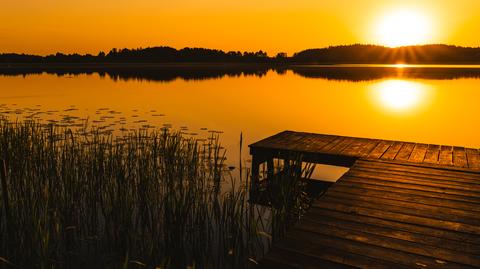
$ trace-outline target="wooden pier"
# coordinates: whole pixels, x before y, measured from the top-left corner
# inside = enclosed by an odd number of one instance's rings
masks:
[[[259,165],[266,162],[269,169],[273,168],[273,159],[301,153],[303,161],[351,167],[349,171],[327,190],[326,194],[317,199],[299,223],[287,233],[286,237],[276,242],[261,264],[262,268],[480,268],[480,153],[478,149],[448,146],[304,133],[286,131],[250,145],[252,157],[253,188],[259,184]]]

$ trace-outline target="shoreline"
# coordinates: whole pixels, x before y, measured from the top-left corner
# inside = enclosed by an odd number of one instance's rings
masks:
[[[316,68],[314,67],[323,68],[329,67],[334,68],[454,68],[475,69],[480,68],[480,63],[410,63],[346,63],[342,62],[336,63],[243,63],[221,62],[176,62],[154,63],[128,62],[93,62],[91,63],[0,63],[0,69],[16,69],[39,68],[49,69],[58,68],[63,68],[67,69],[72,68],[90,69],[124,68],[156,68],[160,69],[167,68],[176,68],[180,69],[185,68],[210,68],[214,69],[223,68]]]

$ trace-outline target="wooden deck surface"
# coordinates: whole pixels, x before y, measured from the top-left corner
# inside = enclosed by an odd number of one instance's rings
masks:
[[[295,227],[287,233],[286,237],[276,243],[260,265],[265,268],[480,268],[480,178],[478,150],[459,147],[433,145],[289,132],[284,132],[251,145],[251,153],[264,155],[263,160],[269,160],[268,152],[289,151],[306,152],[318,157],[321,163],[327,154],[355,157],[354,165],[322,196],[318,199]]]
[[[309,158],[318,159],[326,158],[336,156],[343,158],[350,158],[354,159],[363,158],[369,159],[392,160],[412,163],[437,165],[480,170],[480,153],[479,149],[468,148],[455,146],[439,145],[372,139],[319,134],[285,131],[250,145],[252,155],[260,154],[264,153],[268,154],[275,153],[279,151],[288,152],[300,152],[304,154]]]

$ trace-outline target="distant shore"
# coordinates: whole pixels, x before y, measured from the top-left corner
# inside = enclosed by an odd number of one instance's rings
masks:
[[[0,70],[17,69],[41,69],[47,71],[53,69],[80,69],[91,70],[106,69],[125,68],[169,69],[243,69],[266,68],[313,68],[318,67],[367,68],[466,68],[480,68],[480,62],[476,63],[457,63],[453,62],[439,63],[414,63],[410,64],[400,63],[397,64],[393,63],[318,63],[252,63],[218,62],[190,62],[146,63],[125,62],[105,63],[107,62],[89,63],[0,63]]]
[[[51,66],[78,65],[83,67],[88,66],[92,67],[105,66],[117,67],[126,65],[133,66],[192,66],[199,65],[203,67],[214,66],[249,66],[253,65],[268,66],[279,66],[303,64],[316,64],[321,65],[344,64],[438,64],[446,65],[473,64],[480,64],[480,48],[466,47],[439,44],[408,46],[391,48],[383,46],[363,44],[354,44],[302,50],[289,56],[285,53],[277,53],[274,57],[261,50],[256,52],[225,51],[205,48],[189,48],[177,49],[169,47],[154,47],[134,49],[112,49],[108,53],[100,52],[96,55],[87,54],[81,55],[77,53],[69,54],[58,53],[46,56],[12,53],[0,53],[0,64],[29,64]]]
[[[70,68],[86,68],[84,69],[93,68],[120,68],[124,67],[133,68],[137,67],[154,68],[196,68],[194,67],[203,68],[218,68],[225,67],[230,68],[260,66],[286,66],[286,64],[257,63],[240,63],[218,62],[197,62],[187,63],[179,62],[157,63],[146,63],[124,62],[120,62],[110,63],[106,62],[80,63],[0,63],[0,68]]]

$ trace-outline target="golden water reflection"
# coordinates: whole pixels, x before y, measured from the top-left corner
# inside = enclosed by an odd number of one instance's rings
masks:
[[[431,100],[432,96],[431,92],[432,90],[428,85],[420,82],[397,79],[387,79],[371,85],[372,93],[375,103],[388,111],[398,113],[410,113],[420,108]]]
[[[227,151],[228,162],[238,166],[240,151],[240,132],[243,136],[243,149],[241,153],[245,160],[250,157],[246,145],[285,130],[291,130],[327,134],[417,142],[432,144],[457,145],[478,148],[480,144],[478,119],[480,115],[480,80],[473,78],[447,79],[408,79],[396,77],[387,77],[381,80],[353,81],[302,77],[290,71],[281,74],[271,71],[261,77],[253,76],[223,77],[219,79],[193,80],[188,81],[179,79],[166,83],[161,83],[138,80],[116,80],[97,75],[59,76],[48,74],[42,74],[22,76],[0,76],[0,109],[10,110],[9,117],[21,117],[16,111],[23,110],[25,115],[35,114],[61,121],[75,117],[88,118],[90,123],[102,124],[106,129],[121,128],[134,128],[150,125],[159,127],[168,126],[201,137],[210,135],[209,131],[222,131],[221,140]]]

